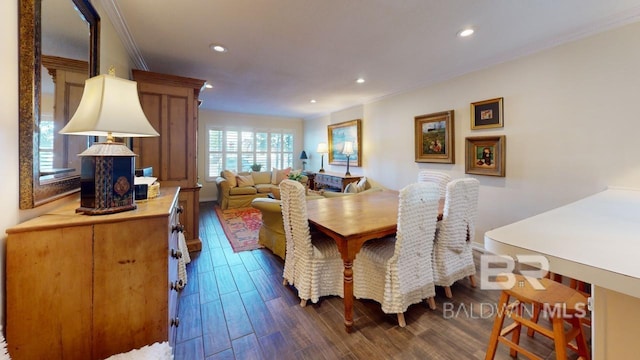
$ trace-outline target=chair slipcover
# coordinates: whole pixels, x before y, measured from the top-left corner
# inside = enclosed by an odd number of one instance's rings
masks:
[[[401,190],[399,195],[398,224],[396,237],[373,240],[364,243],[354,262],[354,297],[372,299],[380,303],[384,313],[394,313],[399,315],[400,326],[404,326],[401,316],[410,305],[435,296],[435,289],[431,259],[438,212],[439,188],[434,183],[413,183]]]
[[[442,172],[430,170],[421,170],[418,175],[418,182],[429,182],[436,183],[439,187],[440,194],[440,198],[444,198],[446,196],[446,192],[447,184],[451,181],[451,177],[449,174]]]
[[[316,303],[321,296],[335,295],[343,297],[343,275],[344,265],[337,246],[334,240],[315,233],[312,239],[308,221],[305,191],[305,187],[298,182],[286,179],[280,183],[281,197],[281,205],[286,241],[286,254],[283,275],[284,281],[296,287],[303,307],[307,299]]]
[[[479,189],[479,180],[471,178],[464,178],[451,181],[447,186],[443,216],[439,223],[435,238],[433,258],[434,274],[434,279],[437,286],[450,286],[456,281],[475,274],[476,272],[473,256],[471,242],[474,238],[475,228],[475,222],[477,214]]]

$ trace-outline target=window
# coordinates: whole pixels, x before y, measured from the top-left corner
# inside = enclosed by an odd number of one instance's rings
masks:
[[[40,167],[40,171],[50,171],[53,169],[54,151],[54,122],[52,116],[43,114],[39,123],[40,135],[39,151]]]
[[[224,169],[238,172],[249,171],[254,163],[262,165],[262,171],[276,168],[280,169],[293,166],[294,136],[294,131],[290,129],[260,130],[254,130],[214,127],[209,127],[207,131],[208,155],[207,180],[213,181]]]

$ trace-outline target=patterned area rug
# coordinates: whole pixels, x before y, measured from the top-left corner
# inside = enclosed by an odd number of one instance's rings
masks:
[[[259,230],[262,224],[261,214],[260,210],[253,208],[242,208],[221,210],[219,206],[215,206],[215,211],[219,219],[225,234],[235,253],[236,252],[251,250],[263,247],[258,244],[258,238]]]

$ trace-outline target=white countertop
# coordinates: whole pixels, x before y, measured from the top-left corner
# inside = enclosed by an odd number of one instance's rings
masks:
[[[550,262],[551,271],[640,298],[640,189],[610,188],[604,191],[575,202],[511,224],[489,231],[485,233],[485,249],[496,254],[505,254],[513,256],[517,254],[539,254],[546,255]]]

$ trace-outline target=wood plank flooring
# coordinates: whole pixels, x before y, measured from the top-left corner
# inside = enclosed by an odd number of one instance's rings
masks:
[[[204,245],[201,252],[191,254],[192,262],[188,266],[188,283],[179,298],[179,324],[175,349],[175,360],[267,359],[483,359],[494,317],[499,292],[471,288],[467,279],[452,286],[453,299],[447,299],[442,289],[437,287],[436,310],[430,310],[424,303],[412,305],[405,314],[407,325],[404,329],[397,326],[397,316],[382,313],[379,303],[367,300],[354,300],[354,333],[348,334],[344,331],[342,298],[336,297],[322,298],[319,303],[301,308],[294,288],[282,285],[283,262],[266,249],[234,253],[231,248],[213,210],[214,202],[200,203],[200,235]],[[554,359],[552,341],[539,335],[532,339],[523,334],[520,343],[549,359]],[[500,344],[496,359],[511,359],[505,347]]]

